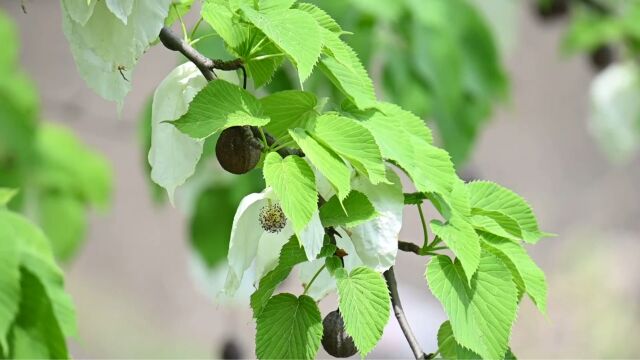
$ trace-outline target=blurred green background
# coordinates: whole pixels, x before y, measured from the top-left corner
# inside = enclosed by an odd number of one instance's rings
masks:
[[[533,1],[493,0],[458,1],[408,0],[402,2],[317,0],[317,4],[334,15],[351,35],[349,40],[369,70],[380,98],[394,101],[427,119],[458,164],[463,177],[491,179],[520,193],[532,204],[544,229],[561,235],[535,246],[533,256],[547,274],[550,287],[549,311],[546,319],[525,301],[514,329],[511,346],[520,358],[632,358],[640,349],[640,285],[640,221],[640,161],[635,151],[640,131],[639,83],[634,70],[618,70],[618,80],[594,60],[604,44],[611,45],[604,63],[634,57],[638,12],[630,11],[613,20],[581,8],[553,21],[551,8],[540,8]],[[224,274],[224,243],[237,201],[245,194],[260,188],[260,173],[239,177],[221,174],[211,156],[203,160],[195,177],[177,197],[176,209],[163,202],[164,194],[149,184],[146,165],[146,113],[150,94],[178,60],[173,54],[158,46],[143,57],[133,77],[133,88],[119,117],[114,105],[93,94],[78,75],[61,27],[58,1],[26,1],[27,14],[22,13],[19,0],[0,0],[0,7],[14,23],[19,37],[19,64],[4,64],[11,54],[2,49],[0,61],[0,185],[25,189],[12,205],[36,219],[54,243],[58,258],[66,261],[67,286],[77,305],[80,337],[72,341],[72,355],[77,358],[218,358],[231,340],[247,358],[253,356],[254,325],[246,302],[215,298]],[[402,253],[397,271],[405,310],[425,350],[434,351],[437,328],[445,317],[437,301],[429,294],[423,275],[426,260]],[[410,352],[395,321],[391,321],[380,344],[370,357],[378,358],[410,356]],[[408,208],[401,238],[414,241],[421,236],[417,213]],[[313,76],[305,86],[339,102],[330,85]],[[266,90],[296,86],[285,68]],[[221,52],[215,37],[198,44],[211,57]],[[322,301],[323,314],[336,306],[333,298]],[[192,25],[197,19],[194,10],[185,20]],[[299,285],[293,278],[286,285],[297,290]],[[0,25],[0,37],[11,38]]]

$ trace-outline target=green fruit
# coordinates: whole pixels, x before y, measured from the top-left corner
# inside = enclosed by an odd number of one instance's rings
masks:
[[[353,356],[358,351],[353,341],[352,337],[347,334],[344,326],[344,322],[338,309],[328,314],[323,321],[323,332],[322,345],[326,352],[335,357],[343,358]]]

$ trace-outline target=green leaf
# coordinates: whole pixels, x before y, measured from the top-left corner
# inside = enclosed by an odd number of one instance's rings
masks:
[[[165,20],[165,26],[169,27],[180,18],[184,18],[185,15],[190,11],[193,4],[195,0],[173,0],[167,17]]]
[[[323,332],[323,326],[320,312],[315,302],[311,297],[304,295],[297,297],[291,294],[280,294],[271,298],[257,319],[256,334],[256,354],[258,358],[265,359],[314,359],[319,348]]]
[[[323,28],[335,33],[342,33],[343,31],[339,24],[329,15],[326,12],[315,5],[308,3],[300,3],[296,5],[297,9],[304,11],[312,15],[319,25]]]
[[[378,214],[373,205],[363,193],[353,190],[349,194],[341,204],[338,198],[334,196],[320,208],[320,216],[323,226],[327,227],[334,226],[354,227],[371,219],[375,218]]]
[[[11,19],[4,13],[0,13],[0,39],[3,43],[3,50],[0,56],[0,74],[8,73],[13,70],[16,66],[19,48],[18,43],[18,38],[15,25]]]
[[[339,269],[344,267],[340,258],[336,256],[330,256],[325,259],[325,265],[328,272],[333,276],[335,275],[335,271]]]
[[[380,273],[366,267],[359,267],[352,270],[349,275],[345,269],[338,269],[335,273],[337,282],[339,301],[339,309],[344,320],[347,333],[352,337],[356,346],[363,357],[367,355],[375,346],[381,337],[390,315],[390,302],[389,291],[385,282]]]
[[[230,127],[247,125],[254,126],[263,126],[270,122],[268,118],[262,117],[262,111],[259,101],[251,94],[240,87],[223,80],[215,80],[210,82],[194,97],[189,106],[187,113],[171,123],[182,132],[196,139],[204,139],[218,132]]]
[[[479,355],[470,350],[465,348],[458,343],[454,337],[450,322],[446,321],[441,326],[437,334],[438,344],[438,349],[443,358],[449,360],[473,360],[482,358]],[[510,348],[508,348],[506,354],[500,359],[509,360],[516,360],[516,358],[513,354]]]
[[[449,321],[445,321],[440,327],[437,334],[438,345],[438,349],[443,358],[448,360],[477,359],[481,358],[479,355],[469,350],[458,344],[455,338]]]
[[[0,333],[0,347],[6,350],[10,358],[19,358],[66,357],[66,347],[64,337],[75,335],[75,315],[69,295],[64,291],[62,273],[56,264],[47,240],[42,232],[34,225],[23,217],[7,210],[0,210],[0,251],[3,257],[2,272],[0,303],[0,331],[5,332],[11,325],[9,337],[5,340],[5,333]],[[16,291],[16,281],[20,281],[20,289]],[[36,282],[28,279],[30,275],[35,278]]]
[[[445,225],[436,220],[431,221],[430,226],[433,233],[437,236],[441,238],[444,242],[452,251],[460,261],[465,271],[467,281],[471,282],[472,277],[477,270],[480,260],[481,251],[479,238],[472,226],[463,217],[457,216],[452,216]]]
[[[288,276],[295,265],[307,261],[307,257],[305,252],[294,235],[282,248],[277,266],[260,279],[259,285],[255,292],[251,295],[250,302],[253,312],[254,318],[257,318],[279,284],[283,282]]]
[[[520,241],[522,238],[522,233],[518,224],[514,219],[500,212],[494,211],[487,211],[475,209],[469,219],[470,223],[477,229],[483,231],[515,241]]]
[[[201,10],[201,14],[203,18],[211,27],[224,41],[227,45],[233,49],[237,49],[239,45],[246,41],[249,35],[247,27],[234,19],[234,13],[228,5],[228,1],[220,0],[213,1],[205,1]]]
[[[286,141],[289,137],[288,129],[301,128],[306,128],[311,119],[316,116],[317,97],[312,93],[295,90],[288,90],[270,94],[260,100],[265,115],[269,116],[271,120],[265,127],[273,136],[282,141]]]
[[[121,70],[129,80],[138,60],[157,38],[167,16],[171,0],[136,0],[126,20],[126,24],[119,18],[111,12],[106,1],[98,1],[92,0],[91,9],[80,11],[80,16],[69,11],[69,7],[65,7],[63,13],[63,30],[70,45],[71,51],[80,74],[90,88],[107,100],[115,101],[122,107],[124,98],[131,88],[131,82],[123,80]],[[84,24],[73,19],[83,20],[89,14]]]
[[[266,44],[262,49],[254,53],[249,59],[245,59],[244,65],[249,75],[252,79],[256,89],[270,82],[278,68],[281,66],[285,58],[277,47],[271,43]]]
[[[104,156],[82,143],[78,137],[69,130],[61,126],[50,123],[43,123],[39,129],[36,145],[40,161],[36,177],[40,185],[55,190],[65,191],[78,194],[85,204],[89,204],[104,209],[108,206],[113,184],[110,165]]]
[[[471,208],[487,211],[495,211],[513,219],[517,222],[522,232],[523,240],[529,243],[535,243],[546,235],[538,229],[537,221],[528,203],[521,197],[510,190],[491,182],[485,181],[475,181],[468,184]],[[487,216],[492,216],[487,212]]]
[[[55,359],[68,359],[66,344],[62,331],[55,318],[53,306],[45,288],[36,275],[25,269],[21,269],[21,295],[20,310],[13,326],[10,346],[11,352],[11,358],[18,359],[48,358]]]
[[[531,299],[542,313],[546,313],[547,293],[547,285],[544,272],[539,268],[527,253],[523,246],[503,238],[485,233],[480,235],[483,242],[483,246],[502,260],[512,272],[515,282],[523,287]]]
[[[293,222],[294,229],[297,234],[302,231],[310,220],[312,216],[317,210],[317,203],[318,195],[315,186],[315,175],[309,165],[300,157],[293,155],[283,158],[275,152],[271,152],[265,157],[263,172],[267,186],[271,186],[279,200],[283,211],[288,218]]]
[[[153,182],[166,189],[169,198],[172,202],[175,190],[194,174],[196,167],[202,155],[204,145],[202,141],[194,139],[180,131],[166,121],[174,120],[188,111],[189,105],[199,91],[205,87],[208,82],[201,75],[197,67],[191,63],[186,63],[177,67],[169,73],[156,89],[153,98],[150,123],[151,129],[148,162],[151,168],[150,176]]]
[[[70,260],[77,251],[84,240],[87,228],[87,218],[85,206],[71,194],[65,194],[58,192],[48,192],[40,195],[38,205],[38,221],[51,243],[54,254],[57,259],[63,262]]]
[[[469,285],[460,261],[452,262],[448,256],[438,256],[433,258],[427,268],[426,275],[431,291],[442,304],[449,318],[455,338],[459,344],[488,359],[502,358],[506,353],[512,325],[515,319],[517,307],[517,290],[508,268],[496,257],[488,253],[483,253],[477,271]]]
[[[20,288],[20,275],[19,266],[20,258],[19,245],[16,239],[8,233],[8,228],[0,228],[0,257],[3,261],[0,261],[0,297],[0,348],[4,349],[8,349],[7,342],[7,335],[13,321],[19,310]]]
[[[387,182],[385,166],[378,146],[373,136],[368,129],[358,122],[352,119],[334,114],[326,114],[317,118],[311,131],[312,134],[318,141],[349,161],[358,171],[368,177],[373,184],[377,184],[381,182]]]
[[[299,77],[301,82],[307,79],[311,73],[320,55],[322,43],[320,32],[321,28],[312,16],[306,12],[295,9],[291,9],[269,12],[259,12],[245,5],[241,7],[246,18],[259,29],[294,62],[298,70]],[[304,34],[304,41],[300,40],[299,34]]]
[[[316,141],[313,137],[308,134],[305,130],[297,128],[289,131],[290,135],[293,139],[303,151],[305,155],[310,161],[329,181],[338,194],[338,198],[342,201],[347,197],[351,189],[350,179],[351,174],[349,169],[341,158],[332,151]]]
[[[258,9],[263,12],[278,11],[289,9],[295,2],[297,0],[259,0],[258,5]]]
[[[17,195],[18,191],[17,189],[4,188],[0,187],[0,206],[5,206]]]
[[[421,120],[414,115],[394,105],[386,103],[378,103],[380,111],[363,113],[358,116],[363,119],[363,124],[373,135],[380,148],[383,157],[394,161],[408,173],[413,181],[418,191],[448,194],[452,191],[454,181],[457,177],[452,163],[447,152],[430,144],[432,140],[431,133]]]
[[[367,109],[376,106],[376,98],[372,81],[357,55],[352,48],[339,38],[339,35],[323,28],[322,34],[325,51],[328,56],[322,59],[320,64],[320,68],[330,81],[351,101],[360,109]]]

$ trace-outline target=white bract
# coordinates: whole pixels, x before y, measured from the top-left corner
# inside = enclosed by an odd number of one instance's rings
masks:
[[[229,268],[224,291],[229,295],[234,293],[238,287],[246,270],[255,262],[255,283],[258,283],[262,276],[274,268],[277,264],[281,248],[295,234],[291,222],[285,218],[283,223],[280,223],[281,218],[273,216],[279,205],[271,188],[267,188],[263,192],[251,194],[242,199],[235,214],[232,228],[228,254],[228,262]],[[299,235],[299,240],[310,260],[314,259],[322,247],[324,230],[317,212]],[[265,213],[269,213],[269,218],[265,220]]]
[[[374,186],[365,176],[355,177],[352,182],[352,188],[365,194],[379,214],[376,218],[352,228],[347,229],[357,252],[364,264],[380,272],[387,270],[394,265],[398,246],[398,236],[402,226],[402,218],[404,203],[404,196],[400,179],[391,168],[387,168],[386,177],[392,184],[381,183]]]
[[[590,131],[604,150],[612,159],[620,161],[628,160],[640,148],[640,96],[640,70],[634,62],[610,65],[594,79],[591,85],[591,102]]]
[[[63,10],[63,29],[68,41],[79,72],[90,87],[105,99],[117,102],[121,108],[125,96],[131,90],[131,83],[123,78],[121,71],[130,81],[132,72],[140,57],[157,37],[167,16],[171,0],[112,0],[106,1],[62,0]]]
[[[194,172],[203,150],[203,141],[194,139],[179,131],[175,126],[163,122],[177,119],[187,111],[190,102],[197,93],[208,83],[194,64],[190,63],[185,63],[172,71],[161,83],[156,89],[153,100],[152,117],[151,147],[149,151],[148,158],[151,168],[151,177],[154,182],[166,189],[172,204],[174,193],[177,187],[183,184]]]
[[[386,176],[390,183],[373,185],[365,176],[359,174],[352,177],[351,185],[352,189],[365,194],[379,214],[376,218],[354,227],[344,228],[348,233],[363,264],[376,270],[382,272],[394,265],[397,251],[398,236],[402,226],[402,218],[404,203],[404,198],[401,181],[392,168],[387,167]],[[316,177],[316,185],[321,196],[328,200],[336,193],[327,180],[315,167],[311,165]]]

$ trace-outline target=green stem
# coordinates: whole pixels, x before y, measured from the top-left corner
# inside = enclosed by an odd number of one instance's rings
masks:
[[[428,247],[428,243],[429,241],[428,236],[427,227],[424,214],[420,203],[415,206],[417,206],[420,218],[424,236],[423,249],[425,249]]]
[[[322,265],[319,269],[314,275],[307,285],[304,287],[304,291],[302,295],[306,295],[309,289],[313,283],[322,271],[325,269],[326,265]]]
[[[172,6],[178,17],[179,21],[181,25],[182,30],[184,39],[185,42],[189,43],[189,38],[185,23],[184,22],[180,13],[177,8],[176,4],[172,4]]]
[[[201,24],[203,20],[203,16],[202,18],[201,16],[194,26],[191,32],[190,39],[193,39],[197,30]]]
[[[210,34],[206,34],[198,38],[191,41],[190,44],[190,45],[194,45],[201,41],[202,40],[212,37],[215,37],[219,35],[215,33],[208,33]]]
[[[268,152],[269,146],[266,137],[266,136],[262,128],[263,127],[258,127],[258,129],[260,133],[264,146],[264,147]]]

